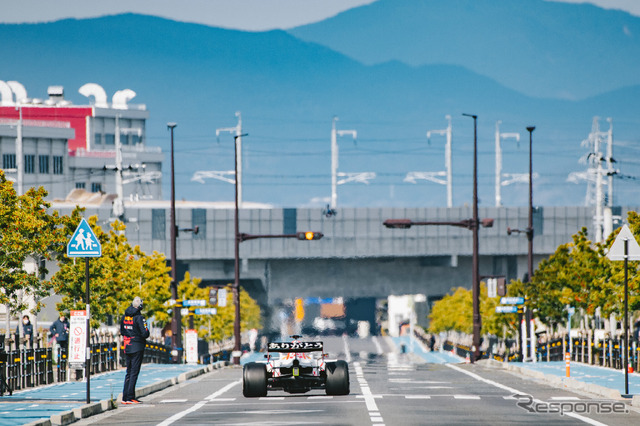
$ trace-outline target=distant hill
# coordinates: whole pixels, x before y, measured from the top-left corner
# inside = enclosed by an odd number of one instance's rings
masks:
[[[129,14],[82,20],[67,20],[44,24],[0,25],[0,55],[3,59],[0,80],[17,80],[24,84],[31,97],[45,97],[48,85],[64,85],[67,98],[79,104],[88,102],[76,90],[87,81],[102,85],[110,97],[116,90],[130,88],[138,93],[132,103],[146,103],[151,116],[147,124],[148,144],[168,149],[167,121],[176,121],[177,197],[195,200],[232,200],[233,186],[214,180],[203,185],[189,181],[195,170],[233,170],[233,139],[225,133],[216,142],[215,129],[236,125],[235,112],[241,110],[245,132],[244,199],[284,206],[323,205],[330,194],[330,136],[332,116],[339,116],[338,128],[358,130],[358,143],[340,137],[340,172],[373,171],[379,175],[370,185],[348,184],[339,187],[339,206],[436,206],[445,204],[445,187],[430,183],[410,184],[402,181],[407,171],[443,171],[444,155],[443,138],[434,137],[428,144],[425,130],[446,128],[445,114],[454,117],[454,204],[461,205],[471,201],[471,159],[473,131],[471,120],[460,115],[464,112],[479,114],[480,195],[483,205],[493,205],[493,140],[496,120],[503,120],[503,131],[524,133],[527,125],[536,124],[534,167],[542,176],[536,183],[536,204],[583,204],[584,187],[564,182],[568,172],[585,169],[577,160],[585,152],[579,142],[589,134],[593,115],[614,116],[616,139],[627,144],[621,154],[628,158],[637,155],[640,120],[640,85],[578,101],[529,97],[455,62],[420,66],[391,60],[369,65],[320,45],[299,39],[285,31],[253,32],[233,31],[139,15]],[[526,172],[528,161],[525,145],[505,144],[505,172]],[[504,189],[503,198],[506,205],[524,205],[528,197],[518,184]],[[628,173],[640,175],[639,165],[619,163]],[[630,181],[620,186],[621,194],[637,191]],[[168,166],[162,180],[168,197]]]
[[[589,4],[570,4],[539,0],[378,0],[372,4],[349,10],[327,20],[288,31],[299,38],[321,44],[366,64],[373,64],[396,60],[411,65],[443,64],[460,65],[518,91],[536,97],[580,99],[628,86],[640,84],[640,18],[624,12],[602,9]]]

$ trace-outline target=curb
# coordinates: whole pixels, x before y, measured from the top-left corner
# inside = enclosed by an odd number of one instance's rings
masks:
[[[42,419],[29,423],[23,426],[60,426],[67,425],[79,420],[117,408],[122,398],[122,393],[120,393],[115,401],[110,399],[106,399],[81,406],[72,410],[55,414],[46,419]],[[182,373],[177,377],[158,382],[136,389],[136,396],[141,397],[151,394],[198,376],[229,365],[229,361],[220,361],[188,372]]]
[[[491,359],[479,361],[487,367],[504,369],[508,371],[515,372],[521,375],[535,379],[542,380],[555,387],[575,390],[594,394],[608,399],[619,400],[623,400],[619,391],[599,385],[585,383],[570,377],[565,378],[532,370],[510,363],[505,363]],[[634,398],[632,405],[637,403],[640,407],[640,398]]]

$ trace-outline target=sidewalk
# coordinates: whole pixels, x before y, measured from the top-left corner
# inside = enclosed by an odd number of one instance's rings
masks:
[[[66,424],[68,420],[86,417],[112,408],[110,401],[116,401],[121,394],[126,369],[122,369],[90,377],[90,399],[92,404],[86,405],[86,382],[64,382],[15,392],[12,396],[6,395],[0,398],[0,426],[10,425],[39,424],[42,419],[42,425],[48,420],[53,424]],[[136,388],[136,395],[140,397],[151,393],[219,367],[225,363],[216,363],[209,366],[177,364],[144,364],[141,369]]]
[[[530,377],[539,378],[556,385],[597,394],[604,397],[618,399],[625,395],[625,376],[624,371],[603,367],[590,365],[571,361],[570,366],[570,377],[566,377],[566,365],[564,361],[528,363],[500,363],[495,360],[487,363],[492,366],[497,366],[521,373]],[[640,404],[640,375],[636,373],[628,373],[629,395],[634,397],[634,404]]]

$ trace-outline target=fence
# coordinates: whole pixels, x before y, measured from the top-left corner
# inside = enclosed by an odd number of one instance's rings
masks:
[[[566,334],[548,339],[544,336],[539,338],[536,345],[536,361],[565,361],[565,353],[570,353],[572,361],[618,369],[624,369],[624,343],[618,336],[607,335],[603,338],[595,339],[591,333],[585,332],[575,336],[570,339]],[[496,337],[484,337],[480,348],[483,359],[495,359],[499,361],[516,362],[522,361],[519,342],[515,339],[500,339]],[[451,332],[438,337],[438,347],[464,358],[472,355],[471,344],[471,336],[460,333]],[[635,371],[640,371],[640,348],[637,341],[631,341],[628,350],[628,363]],[[416,337],[426,343],[428,336],[424,333],[416,332]],[[527,354],[530,348],[526,348]]]
[[[18,349],[0,350],[0,396],[6,392],[10,393],[15,390],[20,390],[53,383],[66,381],[70,379],[69,371],[77,380],[84,376],[84,369],[72,368],[68,362],[67,347],[58,345],[54,347],[38,347],[34,348],[22,347]],[[124,348],[117,338],[101,336],[96,336],[90,347],[91,353],[91,364],[90,369],[91,375],[115,370],[126,366],[126,358],[124,354]],[[148,341],[143,359],[143,363],[170,363],[170,348],[153,341]]]

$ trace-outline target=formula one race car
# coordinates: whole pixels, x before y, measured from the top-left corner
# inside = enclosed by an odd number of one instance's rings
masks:
[[[350,391],[348,364],[341,360],[327,360],[324,352],[322,342],[304,342],[297,340],[302,336],[294,335],[292,342],[273,342],[268,345],[267,361],[246,363],[243,369],[243,396],[248,397],[257,397],[266,396],[268,390],[282,390],[289,393],[305,393],[313,389],[324,389],[327,395],[347,395]]]

